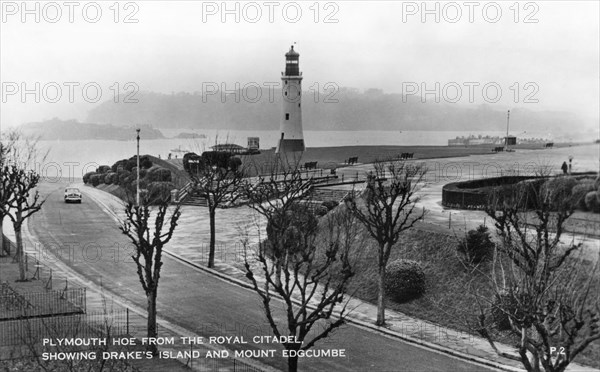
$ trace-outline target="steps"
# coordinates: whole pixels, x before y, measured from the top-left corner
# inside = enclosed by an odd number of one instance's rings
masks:
[[[348,190],[337,189],[333,188],[324,188],[321,187],[317,188],[313,188],[310,196],[312,200],[322,202],[332,200],[339,202],[348,194]]]
[[[200,196],[196,196],[189,194],[188,195],[181,203],[181,205],[189,206],[193,206],[208,207],[208,203],[206,199],[206,198]]]

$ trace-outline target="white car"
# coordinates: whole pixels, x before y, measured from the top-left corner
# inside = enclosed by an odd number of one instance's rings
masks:
[[[64,195],[64,199],[65,203],[72,202],[74,202],[81,203],[82,199],[82,195],[79,189],[75,187],[66,187]]]

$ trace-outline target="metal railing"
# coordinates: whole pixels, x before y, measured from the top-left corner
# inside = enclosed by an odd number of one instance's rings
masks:
[[[124,310],[119,310],[108,312],[97,312],[45,317],[29,318],[10,320],[0,322],[0,346],[27,345],[40,345],[42,339],[75,338],[99,338],[111,336],[123,336],[128,334],[129,322],[129,312]]]

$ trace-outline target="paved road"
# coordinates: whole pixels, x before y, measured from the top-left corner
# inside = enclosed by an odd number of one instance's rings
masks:
[[[119,231],[113,219],[102,211],[100,207],[84,194],[83,204],[64,204],[62,200],[63,184],[44,184],[41,192],[49,196],[43,209],[32,218],[29,225],[30,230],[45,247],[49,247],[77,272],[97,283],[102,283],[105,289],[140,306],[145,306],[146,301],[137,278],[133,264],[127,254],[128,240]],[[257,297],[252,291],[236,286],[165,256],[158,299],[158,313],[160,317],[206,337],[213,336],[245,336],[247,340],[256,335],[271,335]],[[345,349],[347,358],[306,358],[300,361],[300,370],[312,371],[484,371],[489,369],[416,346],[354,326],[347,325],[319,345],[323,348]],[[257,358],[262,362],[277,368],[286,369],[286,360],[280,357],[270,358]],[[244,349],[273,348],[273,345],[232,344],[227,346],[231,349]]]

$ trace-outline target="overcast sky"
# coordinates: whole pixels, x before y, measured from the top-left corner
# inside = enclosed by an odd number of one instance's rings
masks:
[[[513,1],[483,2],[427,2],[428,15],[419,2],[370,1],[304,2],[228,2],[229,15],[225,13],[220,2],[184,1],[152,1],[120,2],[118,15],[112,1],[74,2],[77,6],[70,8],[57,1],[59,8],[44,2],[29,2],[31,14],[24,13],[20,2],[3,1],[0,35],[0,78],[2,85],[1,119],[2,127],[55,117],[83,119],[90,106],[82,96],[82,85],[95,82],[102,90],[102,101],[112,99],[117,82],[122,93],[126,82],[133,82],[143,91],[168,92],[200,92],[207,83],[224,84],[230,90],[236,84],[279,82],[286,52],[295,41],[304,77],[303,88],[333,82],[339,86],[361,89],[378,88],[387,92],[402,93],[415,87],[433,89],[436,82],[450,89],[440,94],[441,103],[448,99],[475,106],[494,99],[493,88],[485,97],[482,88],[486,83],[503,90],[498,105],[571,111],[587,118],[598,119],[600,98],[599,1],[553,1],[519,2],[516,7]],[[62,97],[55,103],[54,87],[48,86],[38,105],[33,94],[22,96],[14,87],[34,89],[37,81],[41,89],[51,81],[62,87]],[[80,84],[73,87],[73,103],[69,102],[67,82]],[[456,99],[456,85],[462,88],[462,98]],[[473,103],[469,103],[469,83],[473,88]],[[73,23],[69,20],[71,8]],[[63,13],[59,19],[57,9]]]

